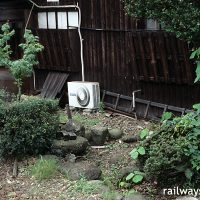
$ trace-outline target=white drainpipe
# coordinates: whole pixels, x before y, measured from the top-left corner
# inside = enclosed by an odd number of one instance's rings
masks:
[[[82,82],[85,82],[85,69],[84,65],[83,52],[83,40],[81,32],[81,10],[79,6],[77,5],[79,4],[75,5],[63,5],[47,6],[41,6],[37,4],[33,1],[31,0],[27,0],[30,2],[36,7],[42,9],[50,9],[57,8],[55,9],[64,8],[74,8],[78,9],[79,16],[78,31],[79,36],[80,40],[80,52],[81,60],[82,76]],[[27,23],[28,25],[28,23],[30,19],[30,18],[29,16]]]

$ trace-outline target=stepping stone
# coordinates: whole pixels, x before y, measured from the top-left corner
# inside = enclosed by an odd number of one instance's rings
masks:
[[[108,136],[108,128],[106,127],[95,126],[90,130],[92,131],[91,144],[95,146],[95,145],[100,146],[100,145],[104,145],[105,142]]]
[[[71,140],[67,141],[63,140],[54,140],[53,142],[52,149],[52,153],[56,155],[62,156],[66,156],[64,155],[71,153],[76,155],[80,155],[84,154],[88,146],[88,140],[85,138],[79,136],[75,139],[77,140]]]
[[[112,139],[116,140],[121,138],[123,134],[123,131],[119,129],[112,129],[110,130],[109,131],[109,138]]]

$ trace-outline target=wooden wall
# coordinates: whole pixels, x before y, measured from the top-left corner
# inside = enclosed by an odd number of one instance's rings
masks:
[[[192,104],[198,102],[200,97],[200,93],[198,85],[193,85],[194,75],[195,68],[189,59],[190,52],[187,43],[176,38],[173,34],[169,34],[163,31],[153,31],[145,30],[145,25],[144,20],[135,20],[125,15],[122,1],[118,0],[80,0],[78,1],[82,11],[82,21],[81,30],[84,40],[84,57],[86,77],[86,81],[96,81],[100,82],[101,88],[107,90],[131,96],[133,90],[142,89],[141,93],[137,93],[137,97],[149,100],[181,107],[185,107],[190,108]],[[37,13],[38,11],[35,7],[29,26],[40,38],[41,43],[45,45],[45,51],[39,56],[40,62],[38,75],[46,69],[73,72],[71,76],[71,80],[80,80],[80,72],[81,68],[80,61],[80,49],[78,36],[76,30],[42,30],[37,28]],[[72,4],[76,4],[77,0],[60,0],[60,5]],[[41,5],[58,5],[58,3],[47,3],[43,0],[34,0]]]

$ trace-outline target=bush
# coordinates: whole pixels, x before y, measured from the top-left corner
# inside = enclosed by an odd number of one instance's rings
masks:
[[[1,130],[0,139],[0,155],[4,157],[11,155],[16,156],[30,154],[41,154],[49,150],[51,146],[53,140],[57,132],[59,123],[57,111],[58,109],[57,102],[52,100],[48,100],[31,97],[24,100],[20,102],[12,102],[2,115],[4,120],[0,122],[4,125]]]
[[[200,106],[196,104],[197,111],[191,112],[182,117],[176,117],[172,120],[168,119],[164,120],[161,125],[157,127],[153,134],[147,136],[145,140],[141,142],[137,148],[142,147],[145,149],[145,154],[139,156],[140,164],[144,167],[144,171],[147,179],[159,181],[158,182],[160,186],[171,186],[178,184],[184,186],[189,185],[193,187],[198,187],[200,183],[200,138]]]

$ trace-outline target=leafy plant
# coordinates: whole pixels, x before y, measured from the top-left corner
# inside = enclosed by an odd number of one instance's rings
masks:
[[[148,135],[149,134],[149,130],[147,128],[143,129],[140,133],[140,136],[141,140],[145,139]]]
[[[193,52],[190,57],[190,59],[196,59],[197,68],[196,69],[196,78],[194,82],[196,83],[196,82],[200,81],[200,59],[199,61],[200,57],[200,47],[195,50]]]
[[[140,183],[140,181],[141,183],[144,177],[144,173],[143,173],[139,171],[135,171],[131,173],[126,177],[126,181],[130,181],[136,184]]]
[[[200,23],[200,4],[198,0],[190,0],[186,1],[174,0],[123,0],[125,4],[125,9],[128,14],[136,18],[143,18],[154,19],[162,24],[166,31],[175,33],[177,37],[188,41],[193,43],[194,45],[198,47],[200,43],[200,31],[199,27]]]
[[[45,179],[49,179],[55,176],[58,171],[58,161],[56,159],[52,158],[43,158],[41,155],[40,159],[38,159],[34,165],[30,167],[30,175],[31,175],[37,179],[37,180],[41,181]]]
[[[172,118],[173,114],[170,112],[167,112],[163,113],[163,114],[161,118],[161,122],[163,122]]]
[[[103,102],[99,102],[98,109],[98,110],[100,113],[104,113],[105,111],[105,104]]]
[[[94,126],[100,123],[100,120],[96,118],[92,118],[92,119],[86,116],[84,116],[78,113],[76,113],[73,117],[73,119],[83,124],[84,125],[88,126],[89,127]]]
[[[69,188],[69,192],[72,197],[75,197],[76,194],[74,193],[83,194],[92,194],[96,193],[101,186],[100,183],[89,183],[85,177],[82,177],[81,179],[73,183],[72,184]]]
[[[145,155],[145,148],[143,146],[139,146],[135,148],[130,152],[130,156],[134,159],[137,159],[139,155]]]
[[[103,195],[103,200],[116,200],[118,195],[118,193],[116,192],[105,192]]]
[[[10,31],[10,27],[8,23],[2,25],[1,30],[2,34],[0,34],[0,66],[8,66],[9,60],[10,60],[10,56],[12,53],[10,45],[8,43],[11,38],[15,33],[15,31],[14,30]]]
[[[145,148],[145,155],[138,157],[135,149],[133,152],[134,156],[131,157],[138,158],[140,162],[144,167],[144,171],[146,176],[150,179],[157,180],[160,184],[166,176],[169,184],[174,184],[178,183],[183,184],[189,183],[198,186],[200,179],[199,168],[200,170],[200,113],[200,107],[198,104],[194,106],[197,110],[193,112],[189,113],[184,116],[180,117],[176,117],[170,120],[164,120],[163,122],[151,136],[140,143]],[[166,185],[166,181],[164,184]]]
[[[18,89],[18,98],[20,101],[21,95],[21,89],[23,81],[24,78],[29,77],[32,75],[33,70],[33,66],[38,64],[37,55],[37,53],[41,52],[43,48],[43,46],[39,43],[39,39],[36,35],[35,37],[30,30],[26,30],[24,36],[25,43],[20,44],[19,46],[23,51],[23,55],[21,59],[15,60],[11,60],[10,56],[12,52],[10,46],[9,44],[8,46],[8,42],[14,34],[16,32],[10,30],[10,27],[8,23],[7,23],[3,25],[1,31],[2,29],[3,34],[0,35],[0,48],[1,46],[0,55],[0,65],[5,66],[9,68],[11,73],[15,79]]]
[[[22,156],[28,154],[41,154],[47,151],[51,148],[52,141],[55,137],[59,126],[59,122],[57,113],[58,107],[58,102],[51,100],[47,100],[34,97],[31,97],[19,102],[14,102],[9,105],[4,112],[3,119],[1,121],[2,125],[0,137],[0,155],[6,157],[11,155],[16,156]]]

